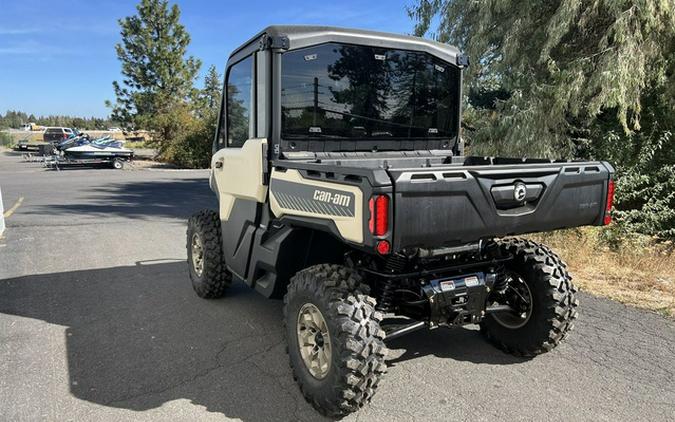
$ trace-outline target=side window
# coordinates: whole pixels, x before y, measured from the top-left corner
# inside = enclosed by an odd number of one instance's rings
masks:
[[[252,57],[249,57],[232,66],[229,71],[227,81],[227,141],[228,147],[241,147],[250,136],[251,118],[252,114],[253,62]]]

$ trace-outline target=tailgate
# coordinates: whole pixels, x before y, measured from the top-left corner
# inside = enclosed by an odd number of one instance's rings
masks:
[[[412,246],[435,246],[472,242],[483,238],[496,237],[587,225],[601,225],[604,216],[607,182],[614,169],[606,162],[572,162],[564,163],[474,166],[451,166],[440,168],[408,169],[388,170],[394,184],[394,249]]]

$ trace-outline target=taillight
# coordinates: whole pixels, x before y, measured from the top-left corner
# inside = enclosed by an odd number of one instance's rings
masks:
[[[376,247],[377,252],[381,255],[385,255],[389,254],[391,250],[391,246],[389,242],[386,240],[381,240],[377,242]]]
[[[388,230],[389,202],[389,197],[386,195],[376,195],[371,198],[369,202],[370,217],[369,222],[369,229],[372,234],[376,236],[382,236],[386,234]]]
[[[603,223],[605,225],[609,225],[612,220],[611,214],[611,210],[613,203],[615,187],[614,179],[609,179],[607,189],[606,205]]]

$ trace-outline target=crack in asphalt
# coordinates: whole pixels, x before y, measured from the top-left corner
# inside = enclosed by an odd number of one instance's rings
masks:
[[[282,378],[286,378],[289,374],[275,374],[260,366],[255,360],[251,360],[252,364],[257,367],[259,371],[272,380],[277,385],[278,385],[283,392],[292,399],[294,406],[292,413],[294,420],[300,420],[300,416],[299,413],[301,404],[298,399],[297,394],[298,390],[296,386],[295,391],[295,395],[288,387],[283,385],[280,381]],[[274,348],[286,342],[283,339],[269,347],[261,353],[253,355],[246,359],[247,361],[256,356],[262,355],[270,351]]]
[[[220,356],[226,351],[228,347],[234,343],[250,339],[267,337],[269,333],[260,334],[245,336],[230,340],[225,342],[214,356],[215,364],[198,372],[193,376],[163,388],[154,390],[144,391],[109,401],[104,404],[109,405],[118,405],[143,397],[161,394],[192,383],[207,376],[211,373],[225,366],[226,363],[220,363]],[[252,354],[245,358],[231,362],[227,362],[228,365],[237,365],[267,351],[267,348],[263,350]]]

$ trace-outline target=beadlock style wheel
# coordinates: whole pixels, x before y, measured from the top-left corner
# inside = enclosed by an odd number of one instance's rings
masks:
[[[201,277],[203,272],[204,264],[204,254],[203,245],[200,237],[198,233],[195,233],[192,237],[192,258],[193,268],[196,274]]]
[[[297,333],[299,350],[304,363],[311,375],[318,379],[323,379],[328,373],[330,369],[332,356],[331,347],[330,336],[326,322],[323,316],[317,307],[311,303],[307,303],[301,307],[298,314],[297,321]]]
[[[370,401],[386,368],[385,360],[386,348],[383,340],[385,335],[379,324],[383,315],[375,310],[376,300],[369,296],[369,287],[355,271],[344,266],[331,264],[319,264],[301,270],[291,278],[284,300],[284,332],[288,345],[287,350],[293,375],[304,397],[313,407],[326,416],[333,418],[339,418],[358,410]]]
[[[210,210],[202,210],[189,217],[186,238],[187,261],[191,283],[197,295],[203,298],[217,298],[222,297],[232,281],[232,275],[227,269],[223,257],[222,246],[221,223],[217,212]]]

